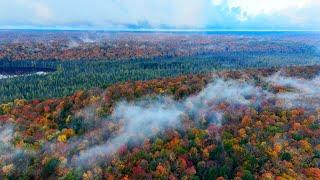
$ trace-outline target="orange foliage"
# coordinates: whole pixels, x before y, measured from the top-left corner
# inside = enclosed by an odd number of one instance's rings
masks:
[[[320,179],[320,169],[318,168],[308,168],[304,170],[304,174],[309,178],[316,179]]]

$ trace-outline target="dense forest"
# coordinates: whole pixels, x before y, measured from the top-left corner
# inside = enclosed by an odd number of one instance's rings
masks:
[[[56,97],[62,97],[73,93],[78,90],[83,90],[95,87],[106,87],[115,83],[131,80],[147,80],[165,77],[171,77],[190,74],[201,74],[219,70],[245,69],[252,68],[286,67],[286,66],[307,65],[319,64],[320,60],[320,56],[314,52],[302,52],[289,54],[285,53],[250,53],[246,52],[228,53],[218,53],[213,55],[190,57],[168,58],[162,58],[107,61],[59,61],[55,60],[37,61],[18,61],[0,60],[0,66],[2,69],[17,68],[31,68],[48,71],[49,73],[45,75],[32,74],[27,76],[20,76],[13,78],[0,79],[0,102],[11,101],[18,98],[30,100],[33,99],[40,99]]]
[[[320,145],[319,139],[320,131],[320,96],[319,80],[320,66],[305,66],[307,67],[270,68],[235,71],[222,71],[200,75],[186,75],[177,77],[143,81],[131,81],[112,85],[104,89],[95,89],[79,91],[67,97],[42,100],[28,100],[18,99],[0,106],[0,121],[1,125],[0,138],[0,177],[11,179],[39,179],[43,178],[66,179],[218,179],[320,179]]]
[[[65,61],[72,60],[117,60],[130,59],[153,58],[184,57],[192,57],[200,55],[210,55],[218,53],[254,52],[257,53],[301,53],[312,52],[319,49],[320,44],[319,37],[319,32],[257,32],[251,31],[231,32],[162,32],[116,32],[94,31],[46,31],[19,30],[15,31],[0,31],[0,59],[23,61],[27,59],[38,60],[61,60]]]
[[[0,38],[0,179],[59,179],[63,180],[124,179],[195,179],[242,179],[246,180],[261,179],[320,179],[320,41],[317,33],[291,32],[258,32],[184,33],[130,33],[90,32],[19,31],[13,32],[2,31]]]

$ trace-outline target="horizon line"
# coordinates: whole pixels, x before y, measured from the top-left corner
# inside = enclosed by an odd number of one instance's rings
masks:
[[[320,32],[320,29],[229,29],[199,28],[102,28],[74,27],[39,27],[25,26],[21,27],[13,26],[0,26],[0,31],[9,30],[31,30],[48,31],[52,30],[61,31],[100,31],[121,32]]]

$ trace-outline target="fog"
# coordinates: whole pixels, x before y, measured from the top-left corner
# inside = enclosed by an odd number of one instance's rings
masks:
[[[107,157],[111,157],[121,149],[129,144],[138,145],[142,143],[145,139],[149,139],[164,133],[169,129],[179,129],[183,128],[183,120],[188,119],[197,124],[201,124],[203,120],[218,127],[222,125],[225,113],[220,107],[221,103],[237,106],[240,105],[251,107],[259,107],[263,101],[270,99],[276,99],[284,102],[284,108],[299,107],[319,107],[320,103],[320,76],[310,79],[305,79],[285,76],[280,73],[277,73],[264,79],[264,81],[270,85],[275,85],[287,87],[290,90],[286,92],[273,93],[256,85],[254,81],[241,79],[235,80],[228,80],[216,77],[200,92],[180,100],[175,100],[170,96],[146,97],[133,101],[120,101],[115,105],[111,115],[107,117],[100,117],[97,112],[103,103],[99,103],[84,108],[74,114],[74,118],[81,118],[85,124],[85,131],[83,135],[75,136],[69,139],[67,143],[49,142],[45,145],[41,151],[50,154],[59,154],[63,155],[67,154],[68,161],[70,166],[83,167],[88,167],[95,164],[105,162]],[[20,155],[22,151],[14,148],[11,143],[13,136],[13,126],[2,126],[0,134],[0,155],[7,158],[8,163]],[[23,158],[28,159],[23,153]]]
[[[29,153],[21,149],[17,148],[16,149],[12,143],[14,136],[14,126],[10,124],[3,124],[1,125],[0,126],[0,158],[1,164],[5,165],[4,167],[8,169],[15,167],[16,172],[23,172],[27,166],[29,162]]]
[[[311,108],[316,108],[320,106],[320,76],[317,76],[312,79],[305,79],[301,78],[289,77],[284,76],[279,72],[267,78],[266,81],[274,85],[278,85],[285,87],[289,89],[289,91],[285,92],[281,92],[275,95],[278,99],[282,100],[287,108],[298,107]]]
[[[223,115],[223,112],[216,108],[217,104],[224,102],[232,104],[239,104],[246,105],[258,103],[257,99],[263,97],[264,92],[261,88],[257,87],[250,83],[240,81],[217,79],[211,83],[199,93],[191,96],[179,101],[174,100],[169,97],[161,97],[133,102],[122,101],[117,104],[109,120],[116,121],[122,125],[117,134],[109,139],[104,143],[93,146],[86,150],[81,152],[76,161],[77,165],[81,164],[88,165],[93,162],[95,163],[103,156],[110,156],[116,152],[121,147],[128,143],[129,141],[138,143],[147,138],[153,137],[159,133],[171,128],[181,128],[181,120],[186,116],[190,116],[196,122],[205,117],[209,123],[220,126]]]

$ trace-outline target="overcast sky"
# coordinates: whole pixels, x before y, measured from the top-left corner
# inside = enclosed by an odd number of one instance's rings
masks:
[[[239,30],[243,29],[278,30],[288,29],[293,30],[303,30],[320,29],[320,0],[0,0],[0,28],[48,27],[81,28],[114,29],[139,28],[154,29],[167,29],[173,28],[184,29],[188,28],[193,29],[228,29]]]

